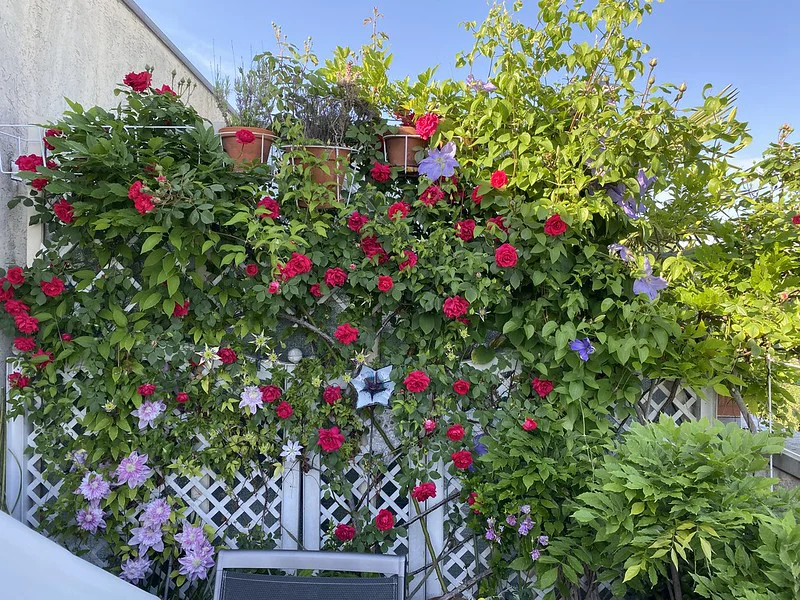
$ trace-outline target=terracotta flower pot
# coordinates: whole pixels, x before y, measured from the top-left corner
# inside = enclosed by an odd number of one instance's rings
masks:
[[[219,129],[223,149],[231,158],[237,166],[255,162],[267,162],[270,150],[275,136],[273,132],[265,128],[249,127],[224,127]],[[243,129],[249,131],[256,137],[254,141],[243,145],[236,137],[236,133]]]
[[[338,188],[342,187],[349,162],[350,148],[334,146],[311,145],[297,147],[314,156],[318,160],[323,164],[315,164],[311,170],[311,178],[314,183]],[[292,165],[298,164],[306,168],[301,159],[292,157]],[[327,167],[328,173],[323,170],[323,166]]]
[[[422,148],[427,147],[427,142],[417,135],[415,127],[411,126],[399,126],[396,134],[384,135],[384,145],[387,161],[390,165],[403,168],[407,171],[416,172],[418,164],[415,158],[415,153]]]

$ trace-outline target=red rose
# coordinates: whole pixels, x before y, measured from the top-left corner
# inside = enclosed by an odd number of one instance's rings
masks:
[[[323,400],[330,405],[333,405],[336,401],[340,399],[342,395],[342,389],[337,385],[329,386],[324,389],[323,396]]]
[[[344,435],[340,434],[339,427],[335,426],[329,429],[320,428],[318,434],[318,444],[324,452],[329,453],[338,450],[344,442]]]
[[[476,222],[472,219],[467,219],[455,223],[455,228],[457,236],[464,241],[471,241],[474,237],[474,231],[476,226]]]
[[[48,364],[52,362],[54,358],[53,352],[45,351],[40,349],[32,355],[32,359],[40,359],[44,356],[45,360],[41,360],[41,362],[35,362],[36,369],[41,369],[45,368]]]
[[[337,328],[334,335],[339,342],[345,345],[352,344],[358,338],[359,330],[353,327],[348,323],[344,323]]]
[[[434,431],[436,428],[437,424],[435,420],[431,419],[426,419],[423,423],[423,427],[426,433],[430,433]]]
[[[40,286],[43,292],[47,296],[52,297],[56,297],[62,293],[64,289],[64,281],[55,276],[48,281],[41,281]]]
[[[45,188],[49,181],[48,179],[44,178],[33,179],[30,183],[31,187],[36,190],[40,191]]]
[[[456,468],[461,469],[466,469],[472,465],[473,459],[471,452],[467,450],[461,450],[451,454],[451,457]]]
[[[156,207],[151,200],[153,197],[146,194],[140,194],[134,201],[134,206],[139,213],[143,215],[149,213]]]
[[[414,268],[418,262],[418,258],[417,254],[413,251],[408,249],[403,251],[406,258],[407,259],[399,264],[398,269],[401,271],[407,268],[410,270]]]
[[[380,183],[385,182],[389,180],[391,175],[391,170],[389,166],[381,163],[375,162],[372,167],[370,171],[370,175],[375,181]]]
[[[292,406],[286,401],[283,401],[277,405],[276,410],[276,415],[281,419],[287,419],[292,416],[293,412]]]
[[[14,348],[22,352],[30,352],[34,350],[36,346],[36,342],[34,338],[24,337],[16,337],[14,340]]]
[[[54,213],[59,220],[66,224],[72,223],[74,216],[73,206],[68,201],[62,198],[60,200],[54,203],[53,207]]]
[[[394,525],[394,516],[389,510],[385,509],[380,509],[375,519],[375,523],[378,530],[384,532],[388,531],[392,529]]]
[[[142,189],[144,186],[141,181],[135,181],[129,188],[128,193],[128,197],[130,200],[134,200],[143,194]]]
[[[344,285],[347,280],[348,274],[341,268],[337,267],[335,268],[331,268],[326,271],[324,279],[326,284],[329,288],[340,287]]]
[[[30,154],[28,155],[20,155],[14,162],[20,171],[27,171],[36,172],[37,166],[43,166],[44,162],[41,156],[34,154]]]
[[[423,502],[428,499],[436,497],[437,493],[435,482],[426,482],[414,487],[410,495],[418,502]]]
[[[154,92],[159,95],[168,94],[168,95],[177,96],[176,92],[167,84],[163,84],[160,88],[154,89]]]
[[[556,214],[547,219],[544,225],[544,232],[550,236],[558,236],[563,234],[567,229],[567,224],[561,219],[560,215]]]
[[[7,281],[8,281],[13,285],[20,285],[24,283],[25,279],[22,268],[17,266],[8,269],[6,276]]]
[[[137,92],[143,92],[150,86],[152,78],[151,72],[143,71],[138,73],[131,72],[126,75],[123,80],[123,84],[127,85]]]
[[[543,398],[547,396],[553,389],[553,383],[548,380],[541,380],[536,377],[534,377],[531,384],[533,389],[539,396]]]
[[[503,216],[498,215],[487,220],[487,228],[491,228],[495,227],[501,230],[506,233],[508,233],[509,229],[505,224],[505,220]]]
[[[30,334],[36,332],[39,328],[38,326],[39,320],[26,314],[19,314],[15,316],[15,324],[18,330],[22,333]]]
[[[439,116],[433,113],[426,113],[418,118],[416,122],[416,133],[424,140],[429,139],[435,132],[439,123]]]
[[[150,396],[150,395],[154,394],[156,390],[156,386],[153,384],[143,384],[137,387],[137,393],[144,397]]]
[[[64,342],[71,342],[73,338],[71,334],[67,333],[62,333],[60,337],[61,341]]]
[[[360,246],[365,255],[368,259],[372,259],[373,257],[378,256],[378,264],[382,264],[389,259],[388,253],[385,250],[380,244],[376,236],[373,235],[362,238]]]
[[[800,225],[800,214],[797,214],[792,217],[792,224],[796,225]]]
[[[228,347],[220,348],[217,354],[220,361],[224,364],[229,364],[234,363],[237,359],[237,353],[232,349]]]
[[[410,208],[408,204],[404,202],[400,201],[394,203],[388,207],[387,211],[387,215],[390,220],[394,221],[397,217],[399,213],[401,219],[406,217],[409,213]]]
[[[361,215],[359,212],[355,211],[349,216],[347,223],[348,228],[357,233],[360,233],[362,228],[369,220],[366,215]]]
[[[255,141],[255,136],[253,132],[247,129],[239,129],[235,135],[236,140],[240,143],[244,145],[249,144]]]
[[[387,292],[392,289],[394,284],[393,280],[391,276],[379,276],[377,285],[378,289],[382,292]]]
[[[259,268],[257,264],[252,263],[247,265],[246,264],[245,270],[246,274],[251,277],[253,277],[257,275],[259,271]]]
[[[15,317],[22,315],[27,315],[30,309],[30,307],[23,302],[18,300],[10,299],[5,302],[4,305],[5,310],[10,316]]]
[[[173,310],[172,317],[183,317],[187,315],[189,311],[190,301],[186,299],[183,304],[175,303]]]
[[[280,216],[280,207],[277,201],[267,195],[259,201],[256,206],[257,209],[263,209],[262,213],[258,214],[259,219],[267,218],[276,219]]]
[[[280,398],[282,394],[281,390],[278,386],[272,385],[259,386],[261,394],[262,402],[271,403]]]
[[[506,243],[496,249],[495,254],[495,259],[497,266],[502,268],[513,267],[517,264],[518,258],[516,248],[510,244]]]
[[[11,388],[18,389],[22,389],[26,387],[30,384],[30,378],[25,376],[18,372],[14,372],[8,376],[8,380]]]
[[[416,393],[424,391],[430,385],[430,379],[422,370],[416,370],[409,373],[404,380],[404,384],[408,392]]]
[[[46,148],[51,151],[55,150],[55,148],[48,140],[48,138],[55,137],[63,137],[63,131],[56,129],[47,129],[44,134],[43,141]]]
[[[316,298],[320,298],[322,295],[321,289],[321,285],[318,283],[314,283],[316,284],[312,284],[309,288],[309,293]]]
[[[459,379],[454,382],[452,387],[455,393],[461,395],[465,395],[469,393],[470,388],[470,384],[467,380]]]
[[[285,266],[280,269],[284,280],[287,280],[310,271],[312,267],[312,261],[305,255],[300,253],[294,252]]]
[[[447,429],[446,435],[450,440],[455,441],[459,441],[463,439],[465,434],[465,431],[462,425],[458,424],[454,424]]]
[[[475,187],[472,192],[471,197],[474,203],[476,204],[480,204],[482,199],[483,199],[483,196],[478,194],[479,187]]]
[[[445,195],[443,190],[438,185],[432,184],[425,189],[419,197],[419,200],[424,204],[430,207],[435,205],[439,201],[443,199]]]
[[[532,431],[536,429],[537,429],[538,425],[536,421],[531,418],[526,418],[523,424],[522,423],[522,428],[527,431]]]
[[[189,397],[188,393],[184,392],[179,392],[178,394],[177,392],[175,399],[177,403],[182,404],[188,402],[189,398]]]
[[[508,178],[504,170],[497,170],[491,175],[490,182],[493,187],[498,189],[505,186],[508,182]]]
[[[339,523],[336,527],[334,533],[335,537],[341,542],[346,542],[351,541],[354,539],[356,532],[355,528],[351,525]]]
[[[279,293],[280,289],[280,283],[277,281],[271,281],[268,287],[268,293],[272,295]]]
[[[467,501],[468,505],[472,506],[473,505],[477,502],[477,492],[472,491],[468,496]]]
[[[443,311],[446,317],[453,319],[461,317],[467,313],[469,308],[469,302],[461,296],[456,296],[445,299],[443,306]]]

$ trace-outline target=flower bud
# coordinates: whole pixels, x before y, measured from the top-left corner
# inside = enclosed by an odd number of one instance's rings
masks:
[[[687,87],[685,82],[684,82],[682,83],[681,83],[678,89],[682,93],[686,91]]]
[[[653,68],[657,66],[657,62],[658,62],[656,58],[652,58],[649,62],[649,66]]]

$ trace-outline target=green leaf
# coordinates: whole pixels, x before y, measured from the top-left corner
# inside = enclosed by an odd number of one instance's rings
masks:
[[[642,569],[643,565],[639,563],[629,567],[626,571],[623,579],[623,583],[627,582],[637,576]]]
[[[141,252],[144,253],[148,252],[156,246],[160,242],[163,237],[162,233],[154,233],[147,237],[142,246]]]

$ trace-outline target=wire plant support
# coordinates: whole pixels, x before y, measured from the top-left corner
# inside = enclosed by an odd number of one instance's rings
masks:
[[[44,135],[45,129],[38,125],[28,124],[0,124],[0,173],[10,175],[14,181],[23,181],[17,176],[18,170],[14,162],[20,155],[34,153],[40,155],[44,162],[48,153],[44,143]],[[37,133],[33,137],[29,137],[32,129]],[[6,156],[10,157],[6,164]],[[8,146],[12,147],[9,152]]]

